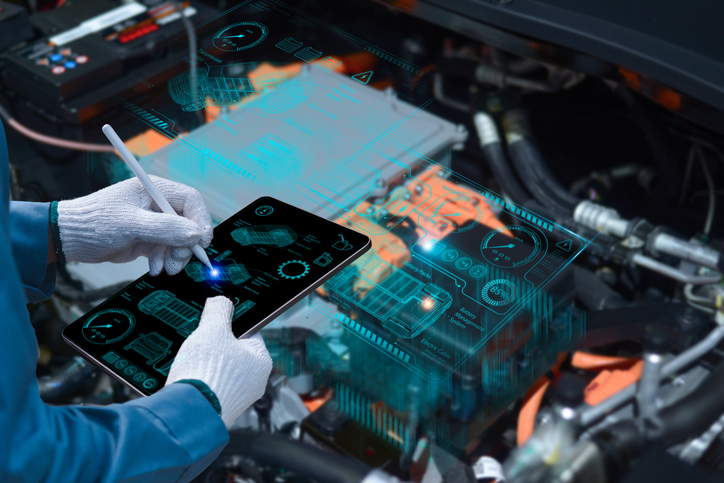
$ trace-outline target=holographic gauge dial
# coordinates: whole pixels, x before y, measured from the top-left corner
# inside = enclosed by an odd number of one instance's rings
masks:
[[[433,205],[432,210],[431,219],[436,226],[442,231],[448,233],[458,233],[467,231],[475,227],[478,223],[481,217],[481,212],[477,202],[470,197],[459,193],[453,193],[440,199]]]
[[[125,310],[113,308],[101,311],[86,320],[82,328],[82,334],[89,342],[97,344],[109,344],[117,342],[124,339],[132,332],[135,325],[135,318],[131,313]]]
[[[268,36],[268,28],[263,24],[258,22],[248,21],[233,24],[217,32],[212,41],[214,46],[219,50],[235,52],[245,50],[253,47],[261,43]]]
[[[481,243],[481,254],[488,262],[494,265],[505,268],[510,268],[523,266],[533,261],[539,253],[541,249],[541,242],[539,237],[533,229],[520,225],[508,225],[488,233]],[[506,231],[512,234],[514,238],[512,238],[505,233]]]
[[[483,288],[481,292],[481,299],[485,302],[495,307],[509,305],[515,301],[517,294],[517,289],[514,283],[508,280],[502,279],[498,279],[487,283]]]

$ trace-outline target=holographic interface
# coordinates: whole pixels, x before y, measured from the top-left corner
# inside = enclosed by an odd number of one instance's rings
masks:
[[[264,336],[278,372],[294,378],[302,369],[281,335],[288,328],[314,331],[325,340],[312,350],[321,357],[313,380],[334,389],[334,397],[348,417],[401,449],[408,443],[404,433],[384,427],[366,412],[379,402],[389,408],[390,421],[408,411],[408,387],[415,387],[433,409],[438,401],[461,419],[479,418],[483,429],[514,399],[555,362],[557,352],[568,350],[582,337],[584,314],[570,303],[570,278],[562,273],[590,242],[453,171],[455,150],[468,140],[467,129],[435,114],[434,103],[448,92],[448,83],[433,69],[376,46],[374,32],[358,37],[279,0],[251,0],[238,3],[217,21],[222,22],[211,41],[199,43],[195,83],[186,63],[166,83],[147,88],[149,96],[170,97],[170,107],[156,106],[151,110],[130,96],[119,100],[119,107],[164,139],[161,149],[140,145],[135,151],[147,172],[198,188],[216,220],[226,219],[257,197],[270,196],[370,236],[374,248],[331,279],[296,308],[304,316],[284,315],[265,329]],[[344,233],[324,233],[325,246],[310,241],[304,228],[278,221],[276,204],[255,205],[255,222],[230,226],[225,246],[212,246],[215,272],[194,261],[184,270],[190,286],[200,288],[199,296],[183,297],[147,278],[126,294],[128,303],[146,301],[142,315],[158,321],[157,333],[173,343],[172,351],[197,324],[204,294],[237,293],[244,320],[259,309],[266,284],[301,283],[356,249],[355,242]],[[165,346],[157,341],[138,343],[129,351],[112,347],[119,357],[132,358],[139,367],[166,367],[173,353],[149,365]],[[466,436],[451,429],[446,419],[430,416],[424,428],[446,446]],[[261,281],[253,263],[266,253],[286,253]],[[187,132],[173,118],[178,111],[204,118],[205,123]],[[139,311],[122,305],[137,318],[126,345],[142,333]],[[340,45],[354,45],[355,57],[338,55]],[[98,159],[88,165],[101,172],[104,164]],[[314,253],[296,248],[302,245],[314,246]],[[124,173],[105,167],[116,178]]]

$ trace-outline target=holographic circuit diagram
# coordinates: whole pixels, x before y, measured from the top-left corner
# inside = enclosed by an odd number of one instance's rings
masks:
[[[353,271],[347,269],[329,281],[329,285],[334,293],[363,309],[381,321],[384,328],[399,337],[409,339],[414,338],[431,325],[449,308],[453,300],[451,294],[433,283],[426,284],[417,280],[405,272],[394,267],[376,255],[370,254],[357,266],[358,278],[354,282]],[[383,273],[391,273],[380,284],[377,280]]]
[[[170,79],[167,84],[170,97],[186,111],[196,111],[212,105],[219,106],[241,105],[249,101],[259,101],[253,106],[260,107],[264,114],[278,114],[295,107],[310,97],[314,92],[314,84],[300,81],[296,73],[279,70],[251,77],[243,77],[243,73],[255,70],[258,65],[254,63],[220,65],[197,70],[196,84],[192,84],[190,72],[183,72]],[[275,91],[274,99],[267,98],[266,93],[271,90]]]
[[[243,246],[254,245],[269,245],[282,248],[292,244],[297,240],[297,234],[289,226],[273,225],[259,225],[261,226],[243,227],[232,231],[231,236],[236,242]]]

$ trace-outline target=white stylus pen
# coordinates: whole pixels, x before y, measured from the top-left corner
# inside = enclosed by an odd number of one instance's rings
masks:
[[[163,212],[167,214],[179,216],[171,206],[153,182],[110,125],[107,124],[102,127],[102,131],[145,188],[152,198]],[[191,249],[198,259],[212,270],[214,270],[207,255],[203,248],[196,243]]]

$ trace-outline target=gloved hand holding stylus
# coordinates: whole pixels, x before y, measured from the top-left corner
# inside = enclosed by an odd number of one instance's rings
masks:
[[[131,261],[140,256],[148,256],[151,275],[157,275],[164,269],[170,275],[177,274],[185,267],[192,255],[191,247],[198,243],[204,248],[209,246],[213,233],[211,217],[203,199],[197,190],[176,182],[153,176],[153,182],[180,216],[164,214],[137,178],[129,179],[83,197],[54,204],[51,213],[57,238],[56,248],[66,261],[97,263],[108,261],[118,263]]]
[[[223,296],[207,299],[198,327],[181,346],[168,375],[166,386],[178,382],[186,382],[198,386],[214,406],[218,401],[217,411],[227,427],[244,411],[263,395],[272,367],[272,361],[260,335],[256,335],[248,339],[237,339],[232,332],[231,326],[234,307],[232,301]],[[199,381],[203,383],[200,388],[194,381]]]

